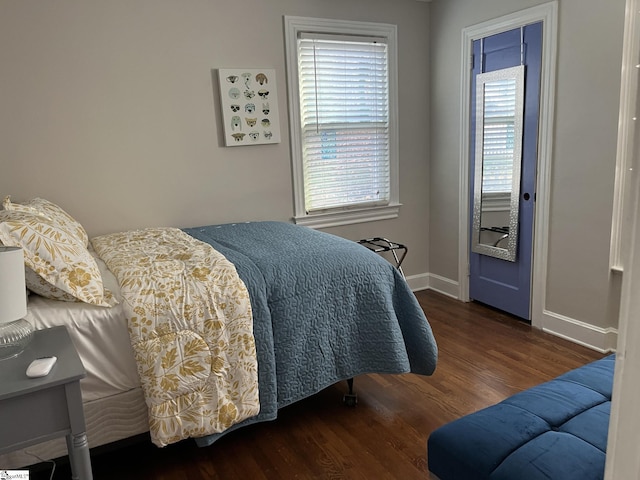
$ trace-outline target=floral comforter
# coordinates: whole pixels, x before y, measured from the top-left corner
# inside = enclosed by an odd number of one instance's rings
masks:
[[[260,410],[256,348],[253,333],[252,307],[247,289],[232,263],[211,246],[176,228],[151,228],[95,237],[91,241],[94,249],[120,281],[131,340],[149,415],[151,439],[158,446],[164,446],[189,437],[200,437],[225,431],[231,426],[256,415]]]

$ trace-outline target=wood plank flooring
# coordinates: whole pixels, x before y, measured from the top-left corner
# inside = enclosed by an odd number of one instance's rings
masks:
[[[439,361],[435,374],[429,377],[414,375],[366,375],[354,379],[359,402],[353,409],[342,405],[342,396],[347,390],[346,382],[334,385],[314,396],[282,410],[276,421],[255,425],[230,433],[210,447],[199,448],[191,440],[159,449],[143,438],[111,448],[92,449],[94,479],[204,480],[227,479],[428,479],[426,442],[430,432],[447,422],[495,403],[514,393],[551,379],[569,370],[604,356],[597,352],[531,328],[527,323],[477,303],[463,303],[432,291],[423,291],[416,294],[432,326],[439,348]],[[55,479],[70,478],[68,463],[61,459],[54,475]],[[49,478],[50,467],[42,464],[31,474],[36,480]]]

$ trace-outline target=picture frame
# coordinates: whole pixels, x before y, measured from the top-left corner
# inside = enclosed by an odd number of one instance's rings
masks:
[[[280,143],[280,127],[279,123],[277,89],[275,69],[245,68],[222,68],[218,71],[225,146],[242,146]]]

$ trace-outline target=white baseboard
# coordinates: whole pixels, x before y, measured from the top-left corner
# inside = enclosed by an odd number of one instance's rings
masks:
[[[429,274],[429,288],[433,290],[448,296],[458,299],[460,298],[459,283],[450,279],[434,274]]]
[[[424,274],[414,275],[406,277],[407,282],[413,292],[417,291],[429,289],[429,274]]]
[[[407,282],[413,291],[417,291],[421,290],[430,289],[454,298],[459,299],[459,286],[458,282],[446,278],[435,274],[426,273],[407,277]]]
[[[618,330],[614,328],[604,328],[596,326],[556,313],[543,309],[542,331],[554,335],[603,353],[615,352],[617,344]],[[456,299],[460,299],[459,282],[431,273],[426,273],[407,277],[407,282],[413,291],[429,289],[433,290]]]
[[[616,348],[618,332],[617,328],[604,328],[592,325],[560,314],[544,310],[543,315],[542,330],[546,332],[582,345],[603,353],[614,352]]]

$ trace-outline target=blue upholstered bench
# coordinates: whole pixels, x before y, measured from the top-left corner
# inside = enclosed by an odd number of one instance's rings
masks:
[[[428,470],[441,480],[550,480],[594,480],[603,478],[604,472],[615,356],[609,355],[549,381],[514,395],[497,404],[451,422],[432,432],[427,442]]]

